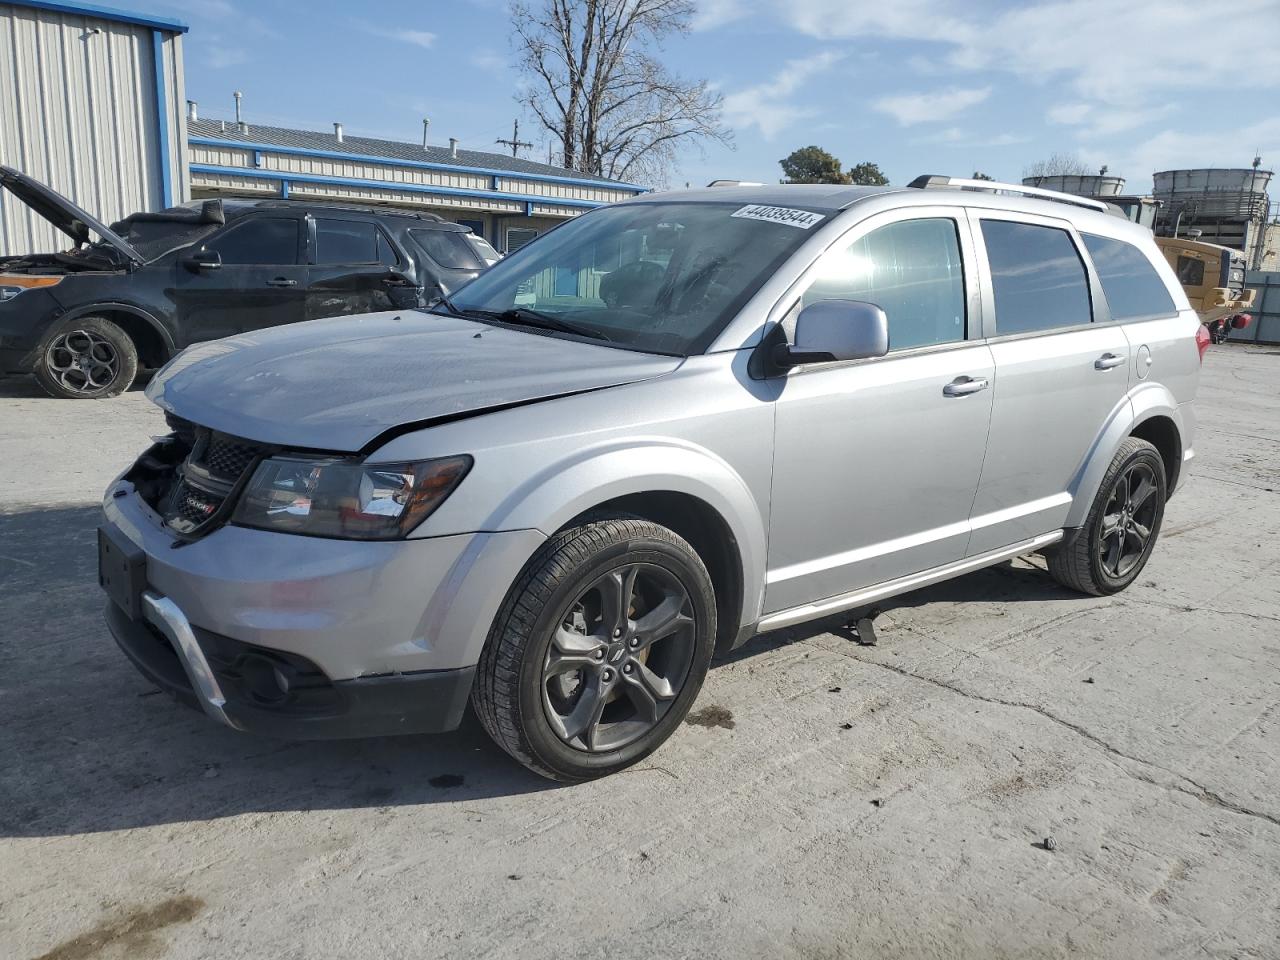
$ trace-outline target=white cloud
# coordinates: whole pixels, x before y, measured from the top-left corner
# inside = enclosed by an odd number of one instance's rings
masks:
[[[244,64],[248,59],[248,54],[242,47],[225,45],[214,43],[206,47],[206,55],[208,63],[215,69],[223,69]]]
[[[814,116],[817,110],[794,103],[787,99],[802,87],[812,77],[829,69],[844,56],[840,53],[829,51],[811,57],[789,61],[768,82],[724,95],[724,116],[734,128],[743,129],[755,126],[766,139],[771,139],[782,130],[799,120]]]
[[[506,58],[492,50],[486,49],[480,49],[470,58],[470,63],[477,68],[489,71],[496,71],[504,69],[509,65]]]
[[[1280,115],[1232,129],[1230,136],[1223,136],[1221,131],[1210,128],[1189,132],[1173,129],[1166,129],[1139,141],[1123,151],[1081,150],[1081,158],[1092,165],[1107,163],[1113,174],[1128,177],[1127,190],[1138,192],[1150,189],[1149,173],[1170,169],[1204,167],[1244,167],[1253,158],[1255,147],[1263,158],[1280,158]]]
[[[407,43],[427,50],[433,46],[437,37],[433,32],[409,29],[396,29],[380,28],[364,25],[365,31],[375,36]]]
[[[1081,138],[1094,139],[1127,132],[1152,123],[1178,110],[1176,104],[1155,105],[1141,108],[1117,108],[1085,103],[1069,103],[1052,107],[1046,115],[1050,122],[1078,128]]]
[[[952,126],[916,139],[911,142],[919,144],[942,144],[960,147],[1001,147],[1025,143],[1031,140],[1030,136],[1008,132],[992,136],[968,133],[959,127]]]
[[[894,117],[902,127],[927,122],[935,122],[945,120],[958,113],[987,99],[991,92],[990,86],[981,88],[941,90],[921,93],[900,94],[883,97],[872,104],[873,108]]]
[[[897,0],[889,4],[851,3],[847,0],[771,0],[779,17],[803,32],[828,40],[837,37],[880,37],[933,42],[944,48],[946,62],[961,70],[1001,70],[1041,82],[1064,80],[1079,96],[1103,103],[1133,107],[1167,95],[1168,91],[1218,83],[1236,85],[1243,82],[1241,70],[1247,69],[1247,83],[1259,86],[1280,82],[1280,57],[1252,57],[1245,68],[1237,57],[1206,55],[1205,51],[1238,50],[1242,25],[1247,25],[1250,49],[1274,50],[1280,47],[1280,0],[1238,0],[1227,17],[1219,4],[1187,0],[1063,0],[990,11],[971,7],[960,17],[950,0]]]
[[[751,12],[747,0],[696,0],[696,8],[691,22],[692,30],[709,30],[743,18]]]

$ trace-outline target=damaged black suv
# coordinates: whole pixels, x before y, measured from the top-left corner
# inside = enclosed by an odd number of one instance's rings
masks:
[[[140,367],[155,368],[192,343],[302,320],[426,305],[476,276],[486,265],[467,236],[470,229],[429,214],[295,200],[239,199],[194,201],[157,212],[136,213],[108,227],[47,186],[8,167],[0,166],[0,185],[67,236],[75,244],[65,252],[0,257],[0,375],[33,373],[45,390],[58,398],[114,397],[132,384]]]

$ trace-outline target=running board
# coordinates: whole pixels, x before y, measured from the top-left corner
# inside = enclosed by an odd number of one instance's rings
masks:
[[[1012,545],[918,573],[834,597],[768,614],[757,623],[756,631],[761,633],[786,627],[864,605],[959,576],[1018,556],[1035,552],[1062,539],[1063,531],[1059,530]]]

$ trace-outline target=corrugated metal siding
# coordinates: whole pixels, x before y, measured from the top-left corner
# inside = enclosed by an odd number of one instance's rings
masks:
[[[1280,271],[1254,271],[1246,274],[1245,286],[1257,290],[1257,297],[1252,308],[1248,311],[1254,318],[1250,326],[1242,330],[1232,330],[1229,340],[1275,344],[1280,344]]]
[[[543,181],[506,176],[501,176],[499,180],[498,189],[509,192],[541,197],[609,202],[630,199],[636,195],[636,191],[592,187]]]
[[[157,209],[163,205],[153,32],[148,27],[0,3],[0,161],[45,182],[108,224],[140,209]],[[183,119],[184,87],[181,69],[181,36],[163,33],[164,73],[169,110],[170,188],[174,201],[185,199],[186,142]],[[6,193],[0,200],[0,255],[66,248],[67,240]]]
[[[519,202],[497,199],[443,196],[395,189],[390,183],[387,188],[320,184],[290,181],[289,194],[290,199],[320,199],[367,202],[429,210],[470,211],[484,211],[502,213],[523,213],[524,205]],[[278,179],[255,178],[250,167],[244,175],[194,171],[191,176],[191,187],[194,195],[201,197],[241,194],[280,196],[281,183]]]

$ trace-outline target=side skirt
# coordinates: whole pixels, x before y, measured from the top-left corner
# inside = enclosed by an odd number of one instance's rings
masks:
[[[826,599],[782,610],[766,615],[755,626],[754,633],[761,633],[816,619],[845,610],[851,609],[959,576],[1019,556],[1035,552],[1060,541],[1065,531],[1057,531],[938,567]]]

